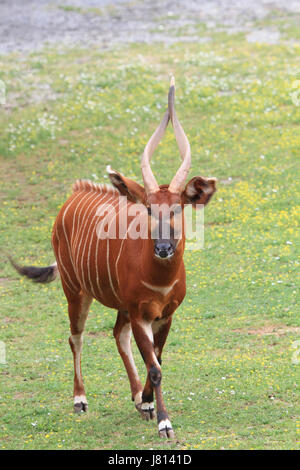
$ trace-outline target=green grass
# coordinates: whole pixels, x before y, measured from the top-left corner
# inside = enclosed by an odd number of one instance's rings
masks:
[[[17,54],[0,58],[0,77],[7,86],[7,104],[0,114],[1,196],[1,309],[0,340],[6,343],[7,363],[0,365],[0,448],[35,449],[285,449],[298,448],[299,410],[299,364],[293,363],[293,343],[300,337],[299,302],[297,295],[297,244],[299,209],[297,170],[299,162],[299,108],[292,102],[293,82],[299,79],[299,45],[249,45],[243,35],[211,34],[212,41],[206,44],[136,45],[102,53],[97,48],[66,50],[47,49],[25,57]],[[18,278],[5,257],[9,253],[22,263],[46,265],[54,261],[50,241],[51,228],[59,209],[70,193],[72,184],[76,178],[89,178],[106,182],[105,168],[107,164],[140,182],[139,159],[145,145],[165,109],[169,72],[175,74],[177,86],[177,112],[192,145],[192,175],[216,176],[219,180],[218,191],[205,212],[205,250],[185,253],[188,291],[184,303],[176,313],[163,357],[163,391],[176,435],[174,443],[158,439],[156,424],[141,421],[131,401],[128,381],[112,335],[116,313],[94,302],[87,324],[83,356],[83,370],[89,405],[89,414],[77,416],[72,413],[73,362],[68,343],[69,329],[65,299],[59,281],[46,286],[37,286]],[[159,183],[169,182],[180,162],[173,134],[169,129],[152,164]],[[138,367],[143,378],[146,371],[134,346]]]
[[[73,12],[81,14],[90,14],[102,16],[103,15],[103,11],[101,9],[97,8],[90,7],[88,8],[83,8],[70,5],[59,5],[58,8],[65,11],[66,12]]]

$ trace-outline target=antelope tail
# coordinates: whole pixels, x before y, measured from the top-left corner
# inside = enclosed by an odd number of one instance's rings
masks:
[[[49,283],[56,279],[59,275],[58,267],[56,262],[49,266],[45,267],[23,266],[18,265],[10,256],[9,259],[12,265],[16,270],[19,274],[26,277],[34,282],[41,283]]]

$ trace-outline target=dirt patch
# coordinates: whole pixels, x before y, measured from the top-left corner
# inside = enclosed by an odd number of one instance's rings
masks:
[[[0,278],[0,286],[4,286],[8,284],[10,282],[14,281],[13,279],[9,278]]]
[[[86,333],[88,335],[86,336],[93,337],[100,337],[98,336],[106,337],[108,336],[105,332],[101,331],[98,332],[94,331],[90,331]]]
[[[275,44],[279,43],[280,39],[280,33],[276,30],[270,30],[264,29],[266,30],[256,30],[252,31],[248,34],[247,34],[246,38],[248,42],[253,43],[257,42],[258,43],[271,44]]]
[[[3,319],[0,320],[4,323],[7,324],[22,321],[18,318],[14,317],[6,317],[8,316],[4,317]]]
[[[160,41],[169,44],[179,41],[197,41],[210,40],[209,33],[211,29],[226,30],[230,33],[242,31],[250,33],[255,30],[254,34],[249,36],[249,40],[270,43],[280,41],[280,34],[274,30],[257,31],[257,23],[276,10],[284,14],[297,13],[300,9],[299,2],[295,0],[288,2],[281,0],[254,0],[250,2],[235,0],[166,0],[66,0],[28,0],[24,2],[17,0],[2,0],[0,19],[0,55],[16,51],[30,52],[41,49],[45,44],[54,45],[81,45],[87,47],[93,43],[103,49],[113,47],[117,44],[136,42],[150,43]],[[207,28],[208,36],[204,39],[195,34],[200,23]]]
[[[271,335],[279,337],[279,336],[283,336],[289,333],[300,333],[300,327],[293,327],[285,325],[272,325],[268,324],[263,326],[256,329],[246,329],[240,328],[233,330],[233,332],[246,334],[251,335],[264,336]]]

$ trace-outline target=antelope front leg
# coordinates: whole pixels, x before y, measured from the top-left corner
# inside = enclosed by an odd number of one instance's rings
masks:
[[[129,380],[131,389],[132,399],[135,403],[135,405],[138,410],[141,405],[142,399],[142,387],[135,364],[131,348],[131,326],[129,317],[127,312],[120,312],[119,310],[114,330],[114,334],[119,352],[125,366]]]
[[[154,337],[154,348],[155,354],[160,365],[161,366],[162,361],[161,357],[164,345],[166,341],[170,328],[172,321],[172,315],[166,317],[158,319],[152,322],[152,330]],[[146,383],[143,391],[142,398],[141,410],[143,417],[147,420],[151,419],[155,416],[153,400],[153,385],[148,374]]]
[[[161,367],[155,353],[154,346],[154,341],[152,327],[152,321],[148,321],[142,316],[138,316],[132,315],[131,319],[132,329],[136,342],[145,363],[148,373],[146,385],[143,393],[144,399],[148,399],[147,394],[148,390],[146,388],[149,381],[154,389],[157,407],[157,415],[158,429],[160,437],[166,437],[173,438],[174,434],[171,423],[169,419],[162,395],[161,382],[162,378]]]

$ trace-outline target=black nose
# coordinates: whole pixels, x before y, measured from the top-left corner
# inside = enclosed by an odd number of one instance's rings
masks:
[[[155,254],[161,258],[166,258],[171,256],[174,254],[174,250],[172,245],[171,242],[157,242],[155,245]]]

